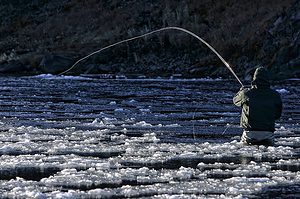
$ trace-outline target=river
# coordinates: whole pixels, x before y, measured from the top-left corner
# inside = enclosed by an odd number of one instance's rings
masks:
[[[0,198],[122,198],[126,197],[157,198],[217,198],[300,197],[300,100],[300,80],[294,79],[276,83],[273,88],[280,92],[284,103],[283,117],[276,123],[275,146],[270,147],[260,146],[245,146],[238,142],[242,131],[239,125],[240,109],[232,104],[232,98],[239,89],[239,84],[233,80],[216,79],[97,79],[67,76],[40,75],[31,77],[0,77],[0,84]]]

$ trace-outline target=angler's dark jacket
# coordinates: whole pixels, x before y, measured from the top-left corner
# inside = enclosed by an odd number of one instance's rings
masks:
[[[268,131],[275,132],[275,120],[280,118],[282,111],[282,101],[279,93],[271,89],[270,90],[270,85],[268,75],[266,70],[262,68],[258,68],[255,73],[253,79],[252,83],[252,87],[247,89],[243,89],[238,92],[233,99],[234,105],[242,107],[241,121],[241,125],[245,130],[254,131]]]

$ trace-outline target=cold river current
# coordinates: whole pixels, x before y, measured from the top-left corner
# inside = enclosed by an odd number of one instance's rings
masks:
[[[300,80],[294,79],[276,83],[273,88],[281,93],[284,105],[283,116],[276,123],[275,146],[245,146],[239,142],[242,130],[239,126],[240,109],[232,104],[232,98],[239,89],[239,84],[235,81],[212,79],[173,80],[169,79],[94,79],[66,76],[39,75],[32,77],[0,77],[0,198],[174,198],[300,198]]]

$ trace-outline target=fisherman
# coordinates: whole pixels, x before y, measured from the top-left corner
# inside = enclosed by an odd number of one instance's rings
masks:
[[[243,86],[233,99],[234,104],[237,106],[242,107],[241,120],[240,124],[244,131],[241,138],[241,142],[246,144],[253,145],[267,145],[271,146],[274,145],[275,120],[280,118],[282,111],[282,101],[279,93],[275,91],[270,88],[269,77],[268,71],[262,67],[258,67],[254,73],[253,80],[251,84],[251,88],[244,88]]]

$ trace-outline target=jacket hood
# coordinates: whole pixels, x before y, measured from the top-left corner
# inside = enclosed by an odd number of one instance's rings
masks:
[[[262,87],[270,87],[269,77],[269,73],[268,72],[265,68],[261,67],[260,67],[256,69],[254,74],[252,84],[253,86]]]

